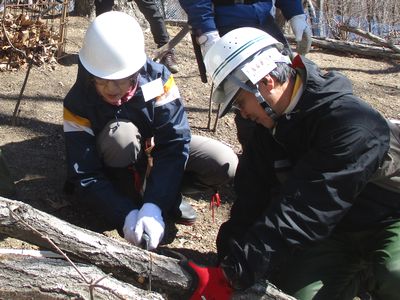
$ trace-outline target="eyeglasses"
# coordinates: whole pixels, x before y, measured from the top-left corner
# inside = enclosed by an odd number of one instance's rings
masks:
[[[136,83],[138,79],[138,73],[135,74],[130,76],[122,79],[118,79],[116,80],[100,78],[95,76],[93,76],[93,80],[96,85],[101,86],[106,86],[109,82],[113,82],[115,84],[119,87],[124,87],[132,85],[136,85]]]
[[[232,104],[232,108],[239,110],[242,110],[244,106],[244,103],[241,101],[237,101],[237,98]]]
[[[234,100],[233,99],[231,107],[238,110],[242,110],[244,106],[244,99],[243,101],[242,97],[239,97],[241,93],[242,89],[239,89],[238,91],[233,98]]]

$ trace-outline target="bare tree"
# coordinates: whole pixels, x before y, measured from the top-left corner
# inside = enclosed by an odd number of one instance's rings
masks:
[[[327,1],[319,0],[317,6],[321,13],[325,15],[325,21],[329,30],[328,36],[338,39],[345,40],[356,40],[357,38],[347,32],[342,30],[343,26],[355,27],[381,37],[386,38],[390,37],[394,38],[398,37],[400,29],[399,26],[400,6],[397,0],[380,1],[372,0],[349,0]]]

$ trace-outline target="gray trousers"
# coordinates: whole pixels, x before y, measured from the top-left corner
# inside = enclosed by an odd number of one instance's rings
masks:
[[[187,194],[195,192],[208,191],[215,192],[219,186],[227,183],[233,179],[235,174],[238,161],[238,157],[230,147],[218,141],[207,137],[192,135],[190,147],[189,157],[185,168],[182,186],[182,193]],[[137,128],[133,123],[123,120],[109,122],[97,137],[97,148],[106,166],[116,169],[120,168],[125,170],[128,166],[135,165],[143,154],[142,144],[142,138]]]

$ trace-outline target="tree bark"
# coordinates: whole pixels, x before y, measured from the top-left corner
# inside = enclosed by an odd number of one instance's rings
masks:
[[[150,286],[152,291],[167,295],[167,299],[185,299],[189,297],[192,278],[181,267],[177,259],[146,251],[132,245],[124,241],[107,237],[101,234],[78,227],[32,207],[25,203],[0,197],[0,233],[58,252],[72,261],[78,261],[82,263],[92,264],[106,273],[110,273],[117,279],[128,283],[141,289],[148,290]],[[294,299],[267,282],[257,284],[245,291],[234,293],[232,299],[241,299],[287,300]],[[53,273],[50,269],[42,272],[46,277],[49,273],[54,281],[50,289],[55,289],[61,281],[57,273]],[[16,272],[21,272],[27,268],[17,262],[14,266]],[[3,290],[8,296],[11,292],[0,288],[0,297]],[[86,265],[79,264],[79,268],[90,268]],[[24,291],[16,289],[15,293]],[[27,271],[24,276],[30,277]],[[44,265],[51,262],[43,261]],[[14,269],[10,264],[8,269]],[[2,287],[1,280],[0,275],[0,287]],[[56,263],[62,265],[62,261]]]
[[[126,299],[141,299],[145,300],[156,299],[165,299],[162,295],[137,288],[125,282],[119,281],[92,265],[76,264],[81,274],[84,275],[85,279],[69,264],[65,260],[48,258],[17,255],[2,255],[0,262],[0,294],[2,299],[97,299],[101,300]]]

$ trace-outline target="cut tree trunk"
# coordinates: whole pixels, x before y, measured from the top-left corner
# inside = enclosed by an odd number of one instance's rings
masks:
[[[146,300],[166,299],[161,295],[156,293],[143,290],[124,282],[119,281],[105,273],[93,265],[75,264],[81,274],[85,276],[85,280],[66,260],[40,257],[36,257],[19,255],[2,255],[0,261],[0,299],[97,299],[111,300],[116,299],[141,299]]]
[[[145,290],[150,289],[164,295],[169,299],[188,299],[192,279],[189,274],[182,269],[177,259],[143,250],[124,241],[107,237],[101,234],[84,229],[69,223],[36,209],[25,203],[0,197],[0,233],[58,252],[70,260],[70,265],[74,261],[94,265],[107,274],[112,273],[112,276],[119,280]],[[243,299],[286,300],[293,299],[265,281],[257,284],[243,292],[235,292],[232,299]],[[61,282],[57,274],[42,272],[56,278],[54,285]],[[15,272],[18,272],[19,268],[17,263]],[[89,266],[83,265],[83,269]],[[0,287],[0,299],[2,290]],[[128,299],[136,299],[134,296]]]

